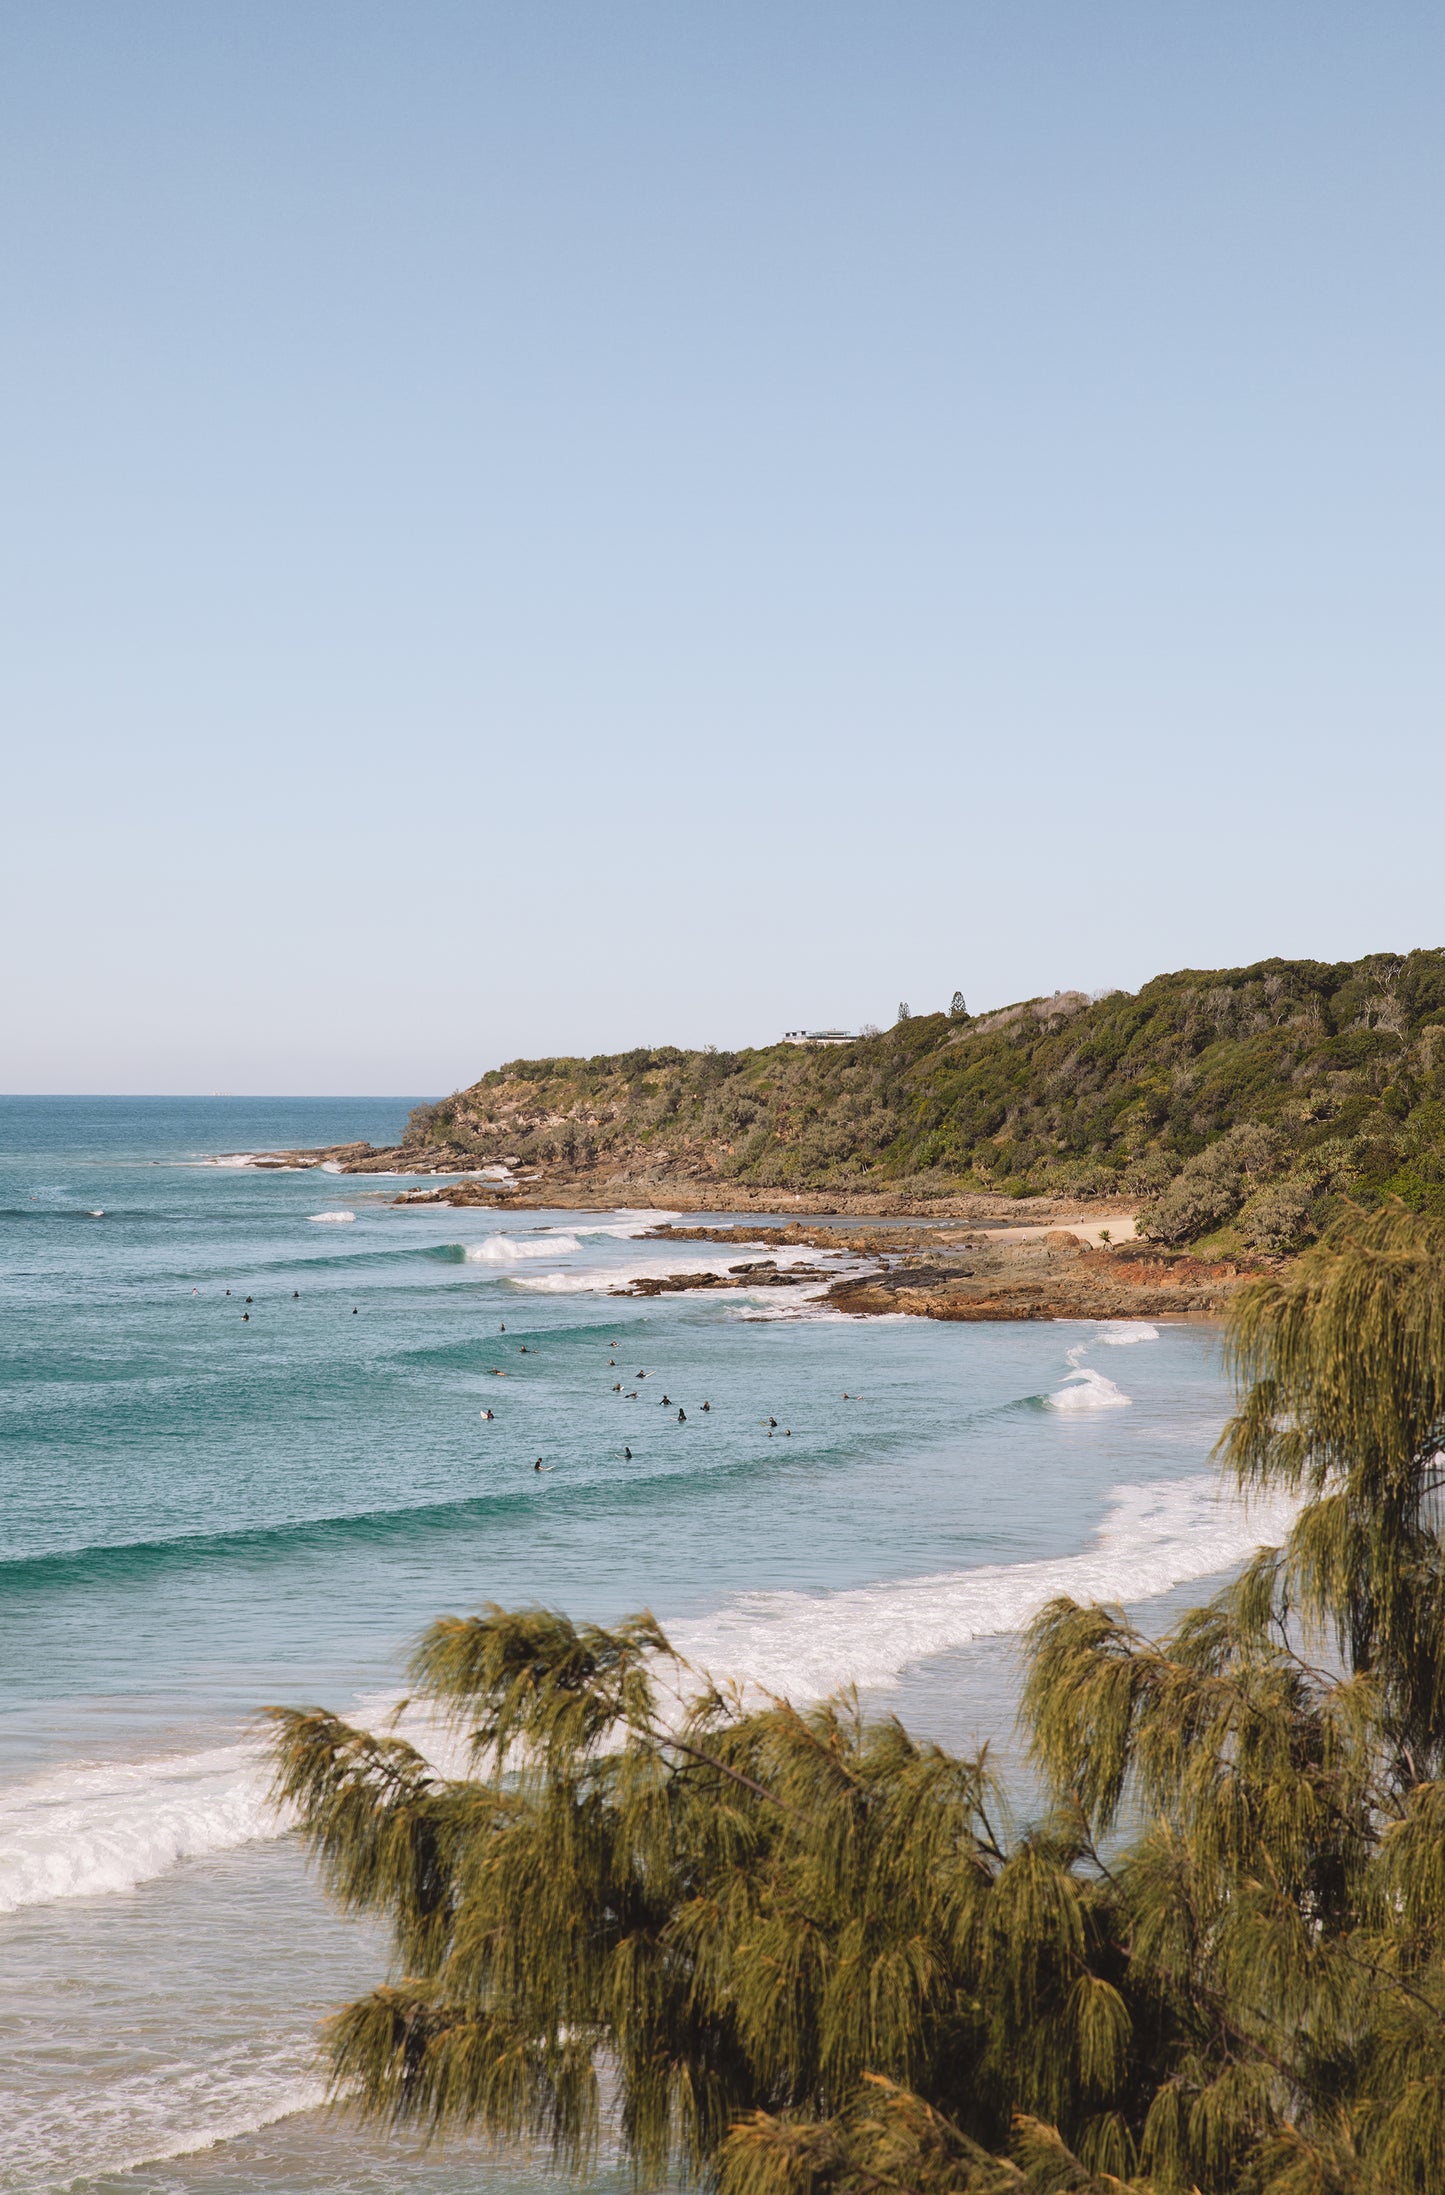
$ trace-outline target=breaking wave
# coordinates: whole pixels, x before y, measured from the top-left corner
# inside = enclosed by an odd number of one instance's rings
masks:
[[[1131,1406],[1132,1399],[1104,1374],[1082,1364],[1080,1360],[1091,1344],[1082,1343],[1067,1351],[1067,1360],[1073,1368],[1065,1384],[1046,1399],[1050,1408],[1066,1413],[1079,1413]],[[1116,1338],[1128,1340],[1147,1338],[1128,1335]],[[1115,1337],[1100,1335],[1096,1339],[1106,1340]],[[1157,1338],[1157,1331],[1151,1330],[1151,1338]]]
[[[16,1781],[0,1799],[0,1914],[66,1899],[127,1892],[183,1863],[287,1833],[290,1815],[270,1799],[268,1770],[260,1741],[245,1740],[190,1754],[162,1755],[136,1761],[75,1764]],[[400,1695],[380,1693],[354,1700],[346,1718],[362,1729],[397,1729],[445,1775],[466,1773],[467,1744],[428,1711],[407,1707]]]
[[[331,1224],[338,1225],[355,1223],[357,1214],[348,1210],[340,1210],[308,1215],[311,1224]]]
[[[744,1592],[710,1616],[667,1626],[674,1645],[695,1667],[800,1700],[821,1698],[846,1683],[885,1689],[912,1666],[985,1636],[1019,1631],[1054,1596],[1134,1603],[1236,1567],[1259,1545],[1283,1537],[1298,1504],[1279,1496],[1247,1506],[1209,1475],[1117,1488],[1092,1546],[1080,1553],[893,1581],[821,1595],[792,1591]],[[0,1913],[54,1900],[128,1891],[179,1864],[282,1833],[286,1824],[268,1799],[263,1759],[255,1743],[240,1742],[194,1753],[53,1769],[12,1785],[0,1800]],[[380,1697],[359,1702],[351,1712],[356,1721],[375,1728],[394,1702]],[[438,1748],[418,1731],[407,1733],[435,1758]],[[456,1774],[461,1761],[438,1763]]]
[[[188,1755],[58,1769],[11,1785],[0,1799],[0,1913],[58,1899],[126,1891],[184,1861],[279,1833],[279,1819],[266,1798],[266,1780],[255,1747],[234,1745]]]
[[[1067,1413],[1079,1413],[1131,1406],[1132,1398],[1120,1390],[1117,1385],[1097,1370],[1082,1367],[1070,1376],[1070,1380],[1048,1398],[1050,1408]]]
[[[480,1242],[464,1245],[463,1254],[466,1262],[479,1262],[496,1265],[512,1264],[532,1259],[560,1256],[577,1251],[581,1246],[575,1234],[560,1232],[554,1234],[521,1238],[499,1233],[490,1235]]]
[[[1130,1603],[1145,1601],[1184,1583],[1230,1571],[1286,1532],[1298,1504],[1280,1496],[1247,1507],[1203,1474],[1188,1479],[1118,1488],[1093,1546],[1081,1554],[978,1568],[814,1596],[797,1591],[741,1594],[710,1618],[670,1628],[673,1643],[694,1665],[802,1700],[822,1698],[846,1683],[881,1688],[894,1684],[909,1667],[982,1637],[1019,1631],[1054,1596]]]

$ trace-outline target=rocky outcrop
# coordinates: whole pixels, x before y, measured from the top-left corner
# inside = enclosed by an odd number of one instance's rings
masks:
[[[330,1163],[344,1172],[355,1171],[372,1153],[373,1147],[364,1141],[317,1149],[269,1151],[247,1156],[247,1164],[257,1170],[290,1170],[319,1168]]]
[[[771,1227],[692,1227],[661,1224],[643,1239],[845,1252],[854,1269],[832,1279],[824,1300],[839,1312],[861,1315],[904,1314],[950,1321],[1215,1317],[1243,1279],[1279,1267],[1279,1259],[1207,1261],[1136,1242],[1095,1248],[1066,1229],[1043,1230],[1021,1242],[982,1229],[846,1227],[796,1223]],[[731,1266],[726,1275],[680,1274],[634,1283],[627,1293],[655,1295],[681,1289],[793,1284],[830,1278],[816,1267],[769,1270],[769,1260]]]
[[[1170,1257],[1144,1245],[1128,1244],[1115,1249],[1092,1249],[1076,1243],[1068,1250],[1054,1236],[1036,1244],[1010,1244],[949,1259],[905,1258],[881,1273],[839,1279],[828,1292],[828,1302],[840,1311],[856,1314],[906,1313],[946,1321],[1013,1321],[1047,1319],[1149,1319],[1166,1316],[1216,1317],[1239,1284],[1254,1273],[1270,1269],[1277,1260],[1207,1262],[1184,1255]]]
[[[709,1272],[640,1277],[610,1293],[621,1296],[651,1298],[674,1292],[693,1292],[701,1290],[754,1290],[760,1287],[784,1287],[827,1282],[835,1276],[825,1268],[797,1266],[780,1270],[774,1260],[739,1263],[721,1275]]]

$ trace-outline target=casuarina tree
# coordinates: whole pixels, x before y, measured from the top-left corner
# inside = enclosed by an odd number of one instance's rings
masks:
[[[735,2195],[995,2195],[1023,2189],[1218,2195],[1388,2195],[1445,2188],[1445,1553],[1438,1528],[1445,1446],[1445,1225],[1397,1208],[1348,1218],[1328,1239],[1235,1297],[1227,1337],[1241,1398],[1221,1443],[1223,1467],[1243,1492],[1286,1489],[1300,1504],[1291,1531],[1215,1598],[1151,1641],[1116,1609],[1054,1601],[1030,1630],[1024,1714],[1051,1806],[1038,1821],[1014,1827],[985,1757],[961,1759],[842,1698],[807,1710],[717,1687],[683,1666],[650,1616],[605,1629],[535,1609],[443,1619],[416,1650],[414,1692],[466,1737],[465,1772],[447,1777],[399,1737],[367,1735],[318,1710],[274,1712],[276,1781],[336,1898],[390,1923],[398,1977],[337,2015],[326,2041],[334,2081],[366,2113],[396,2127],[542,2138],[572,2168],[616,2142],[644,2179],[698,2175]]]

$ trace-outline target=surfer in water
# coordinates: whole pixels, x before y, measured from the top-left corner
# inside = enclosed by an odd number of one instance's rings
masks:
[[[679,1407],[677,1411],[677,1419],[679,1423],[686,1423],[685,1409]]]
[[[632,1460],[632,1452],[630,1447],[625,1447],[623,1452],[625,1460]]]

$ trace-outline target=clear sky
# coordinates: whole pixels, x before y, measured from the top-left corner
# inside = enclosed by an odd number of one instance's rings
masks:
[[[1437,5],[1283,0],[508,0],[13,0],[0,11],[0,181],[3,185],[3,956],[0,1087],[23,1091],[442,1091],[515,1054],[766,1040],[796,1024],[883,1022],[965,991],[970,1007],[1280,954],[1333,958],[1442,942],[1444,14]]]

